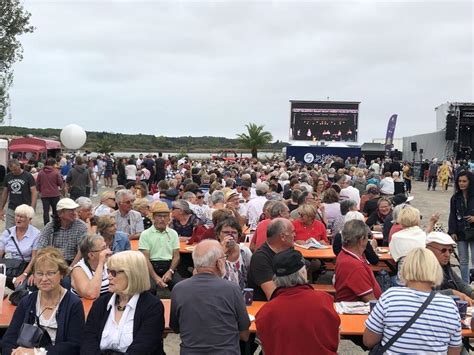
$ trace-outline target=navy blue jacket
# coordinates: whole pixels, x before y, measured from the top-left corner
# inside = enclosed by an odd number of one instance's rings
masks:
[[[148,355],[158,355],[165,354],[163,350],[164,313],[164,306],[158,297],[148,292],[142,292],[138,300],[135,312],[133,328],[133,342],[127,349],[126,354]],[[102,333],[110,313],[110,309],[107,309],[107,305],[113,293],[108,293],[97,299],[93,304],[88,316],[81,347],[81,354],[86,355],[101,355],[100,344]]]
[[[51,345],[45,348],[49,355],[62,354],[74,355],[80,353],[80,344],[85,321],[84,311],[82,303],[80,299],[68,290],[59,305],[56,316],[58,327],[56,336],[55,345]],[[20,329],[23,323],[35,324],[36,305],[38,292],[34,292],[23,298],[15,311],[11,322],[2,340],[2,354],[7,355],[11,354],[12,350],[18,347],[16,341],[18,337]]]

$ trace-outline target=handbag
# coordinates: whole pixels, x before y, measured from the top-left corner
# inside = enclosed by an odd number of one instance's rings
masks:
[[[417,311],[403,327],[384,345],[382,347],[381,342],[377,344],[370,350],[369,355],[381,355],[385,353],[393,344],[396,340],[402,336],[419,317],[422,313],[427,307],[435,296],[435,292],[433,290]]]
[[[12,240],[14,243],[16,248],[22,259],[23,260],[8,258],[0,258],[0,264],[5,264],[6,266],[6,276],[10,278],[16,277],[22,274],[26,268],[28,264],[20,250],[18,245],[15,239],[11,234],[10,230],[8,229],[7,229],[9,236]]]
[[[465,241],[474,241],[474,228],[466,228],[464,231],[464,237]]]
[[[17,340],[17,345],[22,347],[31,348],[38,348],[45,347],[53,343],[48,333],[39,323],[39,317],[35,314],[35,319],[36,325],[34,324],[23,323],[20,329],[19,334]]]

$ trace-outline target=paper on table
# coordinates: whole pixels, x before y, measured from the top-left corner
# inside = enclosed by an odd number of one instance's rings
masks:
[[[370,308],[369,303],[365,303],[360,301],[358,302],[341,302],[335,303],[336,312],[339,314],[368,314],[370,310]]]
[[[326,249],[330,247],[328,246],[323,244],[313,238],[309,238],[306,242],[305,244],[296,244],[300,247],[304,249]]]
[[[193,246],[187,246],[185,249],[189,251],[193,251],[195,247]]]
[[[249,318],[251,322],[255,321],[255,316],[251,314],[247,314],[249,315]]]

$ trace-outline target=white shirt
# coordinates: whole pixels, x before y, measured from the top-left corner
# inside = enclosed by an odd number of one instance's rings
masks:
[[[390,177],[386,177],[382,179],[380,183],[380,192],[387,195],[393,195],[394,193],[394,180]]]
[[[140,295],[136,294],[129,300],[118,324],[115,322],[115,310],[116,312],[115,302],[117,295],[113,294],[107,305],[107,309],[111,309],[104,327],[100,344],[100,349],[103,350],[109,349],[125,353],[133,341],[133,331],[134,317],[137,304]]]
[[[248,222],[250,226],[253,230],[257,225],[259,221],[260,215],[262,214],[263,208],[264,205],[267,200],[268,199],[264,196],[258,196],[253,199],[250,200],[247,204],[247,214]]]
[[[128,164],[130,165],[126,165],[125,168],[126,179],[129,180],[134,180],[136,179],[137,169],[135,165],[134,165]]]
[[[53,345],[55,345],[56,338],[58,325],[56,316],[59,305],[67,292],[63,292],[59,301],[56,305],[52,311],[50,319],[45,318],[43,313],[44,309],[41,309],[40,300],[41,302],[41,291],[39,291],[37,296],[36,307],[36,314],[39,318],[39,323],[47,332],[51,339]]]
[[[401,258],[406,256],[409,252],[416,248],[424,248],[426,243],[426,233],[418,226],[403,229],[393,234],[389,246],[390,251],[391,255],[396,262]]]

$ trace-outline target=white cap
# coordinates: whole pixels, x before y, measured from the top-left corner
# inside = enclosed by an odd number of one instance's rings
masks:
[[[426,242],[427,245],[431,243],[437,243],[443,245],[449,245],[456,246],[456,242],[453,240],[451,236],[445,233],[441,232],[431,232],[427,235]]]
[[[69,198],[62,198],[57,204],[57,208],[56,206],[57,211],[65,209],[75,209],[79,207],[79,205],[71,199]]]

